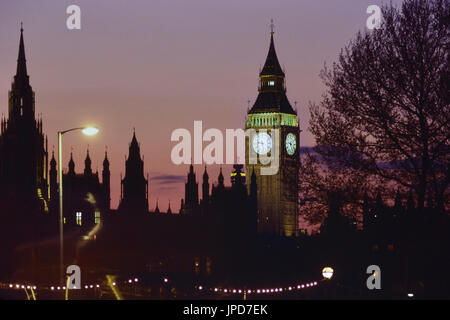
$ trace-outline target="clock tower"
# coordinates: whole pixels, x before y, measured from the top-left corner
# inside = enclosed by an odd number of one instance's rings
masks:
[[[258,233],[268,235],[292,237],[298,235],[298,197],[299,147],[299,124],[297,118],[297,113],[292,107],[286,95],[285,74],[280,65],[275,50],[272,23],[269,50],[264,66],[259,76],[258,96],[253,106],[248,112],[245,128],[246,130],[253,129],[257,133],[246,138],[246,170],[247,174],[255,173],[257,189],[257,219]],[[252,154],[277,157],[278,163],[278,171],[274,174],[268,175],[261,172],[261,168],[266,166],[257,161],[251,161]]]

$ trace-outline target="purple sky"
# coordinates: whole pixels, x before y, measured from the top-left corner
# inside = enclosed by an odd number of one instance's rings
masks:
[[[7,115],[7,96],[15,70],[19,41],[20,20],[24,23],[24,37],[30,81],[36,94],[36,112],[43,115],[44,131],[49,137],[49,150],[56,144],[56,131],[91,123],[102,128],[99,136],[87,138],[78,133],[64,135],[64,165],[66,169],[71,147],[73,147],[77,172],[82,172],[88,143],[94,170],[101,170],[106,144],[111,164],[112,206],[117,207],[120,190],[120,173],[124,171],[124,161],[134,126],[145,160],[145,171],[150,173],[150,208],[154,208],[158,197],[160,210],[166,210],[169,198],[173,209],[178,212],[180,200],[184,195],[184,178],[188,165],[175,166],[170,159],[170,152],[174,144],[169,139],[174,128],[193,129],[193,120],[203,120],[203,128],[243,128],[248,98],[253,102],[257,94],[259,66],[264,63],[269,44],[269,19],[275,19],[275,44],[280,62],[286,69],[288,96],[292,104],[297,101],[302,132],[301,145],[313,145],[314,141],[308,130],[308,101],[319,101],[324,88],[318,75],[325,62],[329,64],[335,61],[340,50],[360,30],[364,30],[367,17],[366,11],[367,5],[385,3],[377,0],[293,0],[289,1],[239,0],[220,1],[216,0],[85,0],[81,1],[45,0],[1,0],[0,5],[0,111]],[[66,25],[66,9],[71,3],[81,6],[81,30],[67,30]],[[217,182],[218,166],[212,166],[209,170],[211,183]],[[197,167],[197,181],[201,181],[202,168]],[[224,173],[229,174],[232,166],[224,166]]]

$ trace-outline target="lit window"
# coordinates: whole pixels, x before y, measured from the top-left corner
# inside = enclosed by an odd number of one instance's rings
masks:
[[[268,84],[270,86],[274,86],[275,84],[275,82],[273,81],[269,81]]]
[[[80,212],[76,212],[76,224],[80,226],[82,225],[82,213]]]
[[[95,224],[99,224],[100,222],[100,211],[95,211]]]

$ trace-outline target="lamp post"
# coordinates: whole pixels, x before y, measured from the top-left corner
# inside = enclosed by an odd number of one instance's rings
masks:
[[[83,134],[90,136],[97,134],[99,130],[98,128],[88,126],[86,127],[80,127],[74,128],[67,130],[62,131],[58,131],[58,164],[59,186],[59,224],[60,256],[60,279],[61,285],[64,285],[64,267],[63,238],[63,227],[64,223],[63,208],[63,183],[62,160],[62,135],[68,132],[77,130],[81,130]]]

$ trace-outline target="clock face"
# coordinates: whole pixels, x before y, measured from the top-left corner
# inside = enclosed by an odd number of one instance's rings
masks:
[[[296,150],[296,138],[294,134],[293,133],[289,133],[286,137],[285,146],[286,144],[286,150],[288,154],[292,156],[295,152]]]
[[[253,148],[255,152],[261,155],[266,154],[271,150],[272,146],[272,140],[269,134],[263,132],[254,136],[252,144],[253,144]]]

